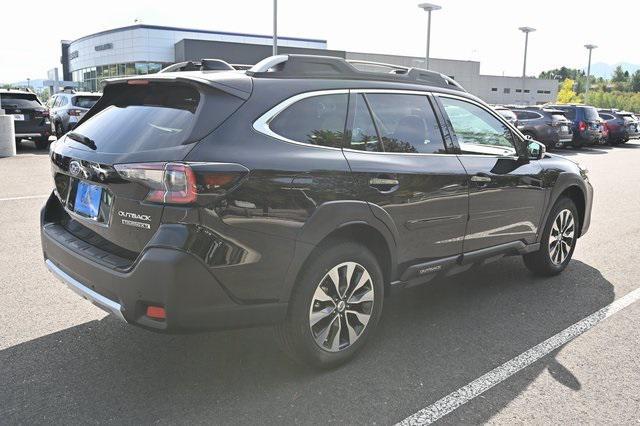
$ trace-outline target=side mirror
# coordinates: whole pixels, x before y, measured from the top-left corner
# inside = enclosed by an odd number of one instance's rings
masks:
[[[546,153],[546,146],[543,144],[534,140],[527,136],[527,151],[529,159],[536,160],[542,159]]]

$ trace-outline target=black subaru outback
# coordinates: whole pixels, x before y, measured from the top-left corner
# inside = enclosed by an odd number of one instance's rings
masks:
[[[77,293],[125,321],[154,331],[179,332],[274,324],[285,350],[296,359],[317,366],[334,366],[352,357],[370,338],[380,318],[385,297],[396,289],[417,285],[505,255],[523,255],[526,267],[540,275],[559,274],[571,260],[577,241],[589,228],[593,192],[585,171],[571,161],[546,153],[543,146],[526,138],[486,104],[465,91],[450,78],[427,70],[392,67],[391,73],[364,71],[345,60],[327,57],[287,55],[268,58],[246,71],[192,71],[110,80],[103,96],[73,131],[52,146],[51,157],[55,189],[41,212],[41,233],[45,263],[51,271]]]

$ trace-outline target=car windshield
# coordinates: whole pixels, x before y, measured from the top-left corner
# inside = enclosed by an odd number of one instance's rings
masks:
[[[41,106],[41,104],[38,100],[35,94],[6,93],[1,93],[0,96],[0,104],[2,108],[37,108]]]
[[[72,104],[75,106],[82,108],[86,108],[88,109],[92,107],[98,101],[100,97],[98,96],[74,96],[72,99]]]

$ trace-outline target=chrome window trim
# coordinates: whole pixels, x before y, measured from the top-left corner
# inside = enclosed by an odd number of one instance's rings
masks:
[[[439,97],[445,97],[464,101],[475,105],[484,110],[494,117],[514,133],[516,137],[520,138],[520,142],[524,142],[525,138],[518,129],[513,126],[498,113],[488,106],[473,99],[468,98],[446,93],[434,93],[434,96]],[[475,154],[467,154],[462,152],[457,155],[491,158],[509,158],[518,159],[520,155],[511,156]],[[518,151],[517,146],[513,146],[517,154]]]

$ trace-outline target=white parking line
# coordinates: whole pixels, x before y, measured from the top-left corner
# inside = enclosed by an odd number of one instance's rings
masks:
[[[0,202],[5,201],[11,201],[20,200],[31,199],[44,198],[49,197],[49,194],[45,194],[47,195],[38,195],[28,196],[16,197],[0,198]]]
[[[640,299],[640,288],[634,290],[591,315],[572,325],[564,330],[480,377],[403,420],[397,425],[427,425],[432,423],[455,410],[516,373],[592,328],[607,318],[636,302]]]

